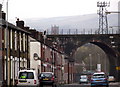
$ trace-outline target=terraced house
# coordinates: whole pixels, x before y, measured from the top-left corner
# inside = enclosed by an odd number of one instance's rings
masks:
[[[57,76],[58,80],[59,83],[63,82],[63,81],[68,79],[64,78],[65,74],[64,75],[65,71],[64,69],[65,65],[64,55],[65,57],[63,50],[63,46],[59,45],[58,42],[53,42],[48,39],[50,38],[45,38],[45,36],[43,32],[36,31],[35,29],[29,29],[29,27],[25,27],[24,25],[24,21],[17,19],[16,24],[17,25],[14,25],[6,20],[6,14],[1,10],[2,6],[0,3],[0,71],[1,69],[0,76],[0,86],[3,85],[9,85],[11,86],[16,84],[16,82],[18,75],[18,71],[25,68],[34,68],[38,74],[42,72],[52,72]]]
[[[29,28],[30,33],[31,31],[30,44],[30,66],[31,68],[35,68],[37,73],[40,74],[38,73],[45,72],[53,72],[57,78],[57,79],[59,83],[63,82],[64,79],[63,78],[64,74],[63,76],[64,72],[64,55],[62,49],[62,47],[58,46],[58,43],[56,42],[52,43],[47,39],[49,38],[43,38],[46,36],[42,35],[44,34],[35,30],[30,30]]]
[[[14,85],[15,83],[15,79],[17,78],[17,74],[20,69],[24,67],[30,67],[29,50],[29,42],[28,44],[29,39],[29,35],[30,33],[24,28],[25,29],[18,27],[20,23],[19,21],[19,19],[16,23],[17,26],[16,26],[12,24],[7,21],[6,20],[5,13],[1,11],[1,8],[0,11],[0,70],[1,68],[0,77],[0,82],[4,84],[4,83],[8,85]],[[3,5],[0,5],[0,9],[2,6]]]

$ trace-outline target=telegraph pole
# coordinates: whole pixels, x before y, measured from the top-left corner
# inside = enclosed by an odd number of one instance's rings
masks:
[[[97,2],[97,7],[99,7],[98,16],[99,14],[99,25],[98,34],[108,34],[108,28],[107,15],[105,12],[106,11],[106,7],[109,7],[110,5],[110,1],[109,3],[105,2]]]
[[[9,84],[9,80],[8,77],[9,79],[8,74],[8,58],[9,60],[8,49],[9,46],[8,41],[8,0],[7,0],[6,5],[6,38],[5,36],[6,40],[6,83],[7,87]]]

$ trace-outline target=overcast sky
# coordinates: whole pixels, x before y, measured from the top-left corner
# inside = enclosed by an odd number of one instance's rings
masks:
[[[113,11],[117,10],[118,1],[120,0],[9,0],[7,1],[9,1],[8,11],[9,11],[8,15],[8,19],[10,20],[13,19],[11,20],[16,20],[16,17],[21,19],[23,20],[29,18],[47,18],[51,17],[68,16],[81,15],[86,14],[97,13],[97,1],[108,1],[106,2],[110,1],[110,7],[107,9],[110,11],[112,10]],[[8,0],[2,0],[0,0],[0,3],[3,3],[3,11],[7,12],[6,11],[6,1]]]

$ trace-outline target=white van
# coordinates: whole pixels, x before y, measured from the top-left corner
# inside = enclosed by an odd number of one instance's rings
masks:
[[[26,86],[24,87],[28,86],[32,87],[30,86],[35,87],[39,87],[39,83],[38,76],[35,71],[36,70],[20,70],[18,73],[18,79],[16,83],[17,87],[21,87],[21,86],[23,87]]]

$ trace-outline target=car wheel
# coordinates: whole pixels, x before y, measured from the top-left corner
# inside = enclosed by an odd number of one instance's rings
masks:
[[[108,87],[109,87],[109,85],[105,86]]]
[[[52,87],[54,87],[54,84],[52,84]]]
[[[56,83],[55,85],[54,83],[54,87],[57,87]]]
[[[41,87],[43,87],[42,83],[40,86]]]
[[[53,82],[52,87],[56,87],[58,86],[54,83]]]

